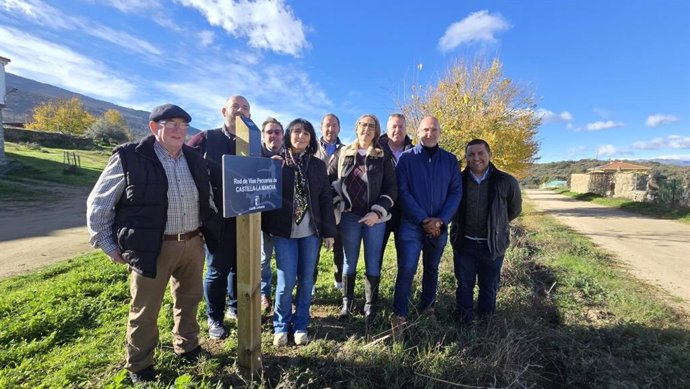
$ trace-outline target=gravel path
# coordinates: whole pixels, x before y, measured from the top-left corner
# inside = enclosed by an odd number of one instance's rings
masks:
[[[679,298],[686,311],[690,313],[690,225],[675,221],[655,219],[583,201],[578,201],[547,190],[526,190],[526,196],[538,211],[554,216],[559,221],[592,240],[596,244],[617,256],[627,266],[629,271],[637,277],[668,292],[672,296]]]

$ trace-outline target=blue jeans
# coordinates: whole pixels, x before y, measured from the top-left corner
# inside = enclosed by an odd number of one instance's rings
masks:
[[[496,309],[496,298],[500,280],[500,274],[503,262],[504,255],[492,260],[486,241],[477,241],[462,237],[462,243],[460,247],[454,250],[454,270],[458,285],[456,292],[456,301],[461,321],[465,323],[471,322],[473,317],[473,296],[475,281],[478,281],[479,293],[477,304],[477,314],[481,316],[493,314]]]
[[[261,296],[271,296],[272,277],[271,262],[270,262],[273,255],[273,242],[270,235],[262,231],[261,236]],[[236,299],[232,298],[235,288],[236,288],[234,280],[236,277],[236,273],[230,273],[228,277],[228,305],[227,309],[236,309]]]
[[[273,253],[273,239],[268,233],[262,232],[261,235],[261,296],[271,296],[272,277],[271,260]]]
[[[352,276],[356,274],[356,269],[362,241],[364,245],[365,274],[371,276],[379,276],[381,268],[380,254],[381,254],[386,227],[386,223],[379,223],[370,227],[365,224],[357,222],[362,218],[360,216],[350,213],[343,213],[339,226],[344,248],[344,255],[343,274]]]
[[[292,324],[292,331],[306,331],[309,321],[309,314],[312,296],[313,274],[316,263],[317,254],[320,248],[321,239],[314,234],[304,238],[286,238],[274,236],[273,241],[276,255],[277,275],[277,281],[275,297],[273,324],[275,333],[288,333]],[[297,289],[294,315],[292,311],[292,294],[296,284]]]
[[[420,252],[423,252],[423,266],[422,291],[419,305],[420,311],[432,306],[435,300],[438,284],[438,268],[447,240],[447,231],[445,230],[435,239],[427,238],[422,227],[413,224],[407,220],[403,220],[398,231],[399,236],[397,249],[398,271],[396,279],[393,308],[395,315],[407,317],[409,312],[408,306],[414,277],[418,266]]]
[[[226,307],[226,295],[228,299],[227,306],[231,309],[237,310],[237,281],[236,283],[237,271],[236,234],[236,222],[234,218],[232,219],[223,219],[222,231],[216,251],[212,254],[206,248],[206,262],[207,270],[204,282],[204,296],[206,303],[206,312],[209,319],[220,322],[223,321],[224,310]]]

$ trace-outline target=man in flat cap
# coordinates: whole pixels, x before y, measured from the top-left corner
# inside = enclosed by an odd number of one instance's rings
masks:
[[[87,202],[87,224],[94,247],[100,247],[113,262],[125,264],[129,267],[131,300],[126,337],[126,367],[133,382],[152,381],[156,375],[153,365],[154,351],[158,342],[157,320],[166,287],[169,281],[174,304],[173,308],[174,326],[172,330],[174,352],[185,362],[194,363],[201,352],[198,337],[200,331],[196,316],[202,292],[204,240],[210,251],[216,250],[219,231],[219,218],[212,202],[210,182],[206,162],[197,152],[184,144],[187,129],[192,117],[177,105],[166,104],[157,107],[151,112],[149,126],[152,134],[137,142],[128,143],[117,147],[89,196]]]
[[[221,233],[218,247],[215,253],[208,249],[206,257],[207,270],[204,282],[204,296],[206,303],[207,319],[210,338],[216,340],[225,338],[228,333],[223,321],[225,311],[225,317],[233,320],[237,318],[237,256],[236,233],[236,218],[222,218]],[[236,134],[235,121],[238,116],[250,118],[250,106],[246,98],[242,96],[231,96],[226,101],[221,109],[221,113],[224,119],[224,123],[222,127],[201,132],[190,139],[188,145],[197,149],[208,162],[211,183],[216,207],[222,215],[223,208],[222,193],[222,158],[223,154],[236,155]],[[226,296],[228,300],[226,305]]]

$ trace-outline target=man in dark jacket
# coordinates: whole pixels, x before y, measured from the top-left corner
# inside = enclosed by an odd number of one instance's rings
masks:
[[[480,290],[477,305],[477,315],[482,316],[494,314],[496,307],[496,297],[499,286],[500,274],[505,252],[509,244],[509,222],[520,215],[522,207],[521,194],[518,182],[513,176],[497,169],[490,161],[491,153],[489,143],[480,139],[474,139],[467,144],[466,151],[467,167],[463,172],[463,193],[462,202],[454,220],[451,231],[451,241],[454,253],[454,268],[457,281],[456,299],[461,323],[468,324],[473,320],[473,292],[476,280]]]
[[[153,365],[154,352],[158,343],[157,318],[169,279],[174,303],[173,347],[176,354],[189,362],[196,361],[201,351],[198,340],[199,328],[196,318],[198,305],[202,297],[203,258],[204,238],[210,251],[214,251],[218,244],[219,220],[212,202],[208,172],[206,162],[193,149],[183,144],[191,116],[177,105],[167,104],[155,108],[150,115],[149,127],[153,134],[136,143],[130,143],[117,147],[87,200],[87,224],[94,247],[100,247],[113,262],[127,264],[130,270],[130,283],[131,299],[126,338],[126,367],[133,382],[154,380],[156,375]]]
[[[207,269],[204,284],[204,293],[210,339],[221,339],[227,336],[227,330],[223,322],[224,312],[226,308],[226,295],[228,299],[226,317],[230,319],[236,319],[237,301],[237,259],[236,236],[236,218],[222,218],[220,244],[215,253],[207,251],[206,259]],[[188,144],[198,150],[208,163],[215,204],[221,215],[223,214],[222,177],[222,158],[223,154],[236,155],[236,137],[235,120],[237,116],[250,117],[250,106],[246,98],[239,96],[230,96],[220,110],[225,122],[223,127],[201,132],[190,139]]]
[[[404,115],[399,113],[395,113],[390,115],[387,122],[386,133],[379,138],[379,144],[384,151],[392,156],[392,159],[396,165],[402,153],[407,150],[413,147],[412,140],[406,133],[406,121]],[[391,233],[395,233],[395,238],[397,241],[397,232],[400,225],[401,218],[401,214],[399,202],[397,201],[389,211],[391,218],[386,223],[386,229],[384,237],[383,245],[380,257],[380,263],[382,264],[387,243],[390,237]]]
[[[320,124],[322,137],[319,140],[320,149],[314,154],[328,166],[336,154],[343,146],[339,137],[340,127],[340,122],[338,117],[333,113],[327,113],[322,119]],[[334,276],[334,285],[337,290],[342,290],[343,286],[342,278],[343,276],[343,269],[344,255],[342,238],[338,230],[336,234],[333,248]],[[320,261],[320,252],[318,253],[314,276],[314,286],[316,284],[318,273],[318,265]]]

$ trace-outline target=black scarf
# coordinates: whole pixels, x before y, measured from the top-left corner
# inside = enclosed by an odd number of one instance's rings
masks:
[[[306,175],[306,164],[309,157],[309,154],[305,152],[299,153],[295,153],[291,150],[286,152],[286,165],[294,170],[294,219],[296,224],[299,225],[302,221],[309,207],[307,182]]]

